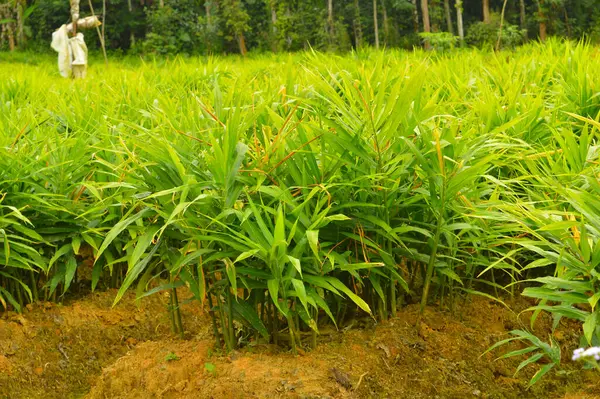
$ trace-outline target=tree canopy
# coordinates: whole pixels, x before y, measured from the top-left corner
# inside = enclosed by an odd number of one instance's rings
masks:
[[[107,48],[111,51],[166,54],[186,53],[193,54],[297,51],[311,47],[321,50],[345,51],[366,46],[410,48],[418,46],[445,48],[462,44],[480,46],[514,46],[529,40],[545,40],[549,35],[576,39],[585,38],[600,42],[600,0],[315,0],[90,0],[81,2],[81,16],[106,13],[104,29]],[[31,48],[47,48],[51,33],[69,20],[69,2],[65,0],[0,0],[0,49]],[[94,32],[90,32],[88,41],[92,48],[99,43]]]

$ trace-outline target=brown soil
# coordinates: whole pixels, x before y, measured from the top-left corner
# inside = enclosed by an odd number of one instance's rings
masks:
[[[515,377],[512,373],[523,358],[493,361],[504,350],[480,356],[486,349],[512,329],[524,327],[525,315],[520,319],[502,306],[485,298],[473,297],[461,308],[463,313],[454,315],[432,308],[428,309],[419,329],[415,328],[419,308],[412,305],[402,309],[393,320],[375,325],[367,320],[359,320],[344,331],[323,331],[318,347],[296,357],[276,346],[250,343],[244,350],[227,355],[214,348],[209,321],[195,304],[184,305],[183,310],[186,340],[172,338],[162,298],[157,296],[145,300],[139,308],[127,297],[114,309],[109,309],[115,292],[93,294],[65,306],[44,304],[31,308],[22,315],[6,314],[0,320],[0,398],[278,398],[470,398],[600,398],[600,377],[593,373],[585,373],[569,364],[568,357],[578,341],[574,326],[564,325],[554,334],[562,349],[566,371],[551,373],[528,391],[527,383],[538,366],[529,366]],[[539,331],[548,329],[549,320],[540,320]],[[522,309],[529,304],[523,302],[510,304],[514,309]]]
[[[84,396],[105,367],[113,363],[139,343],[152,339],[167,339],[171,336],[169,322],[165,309],[165,300],[158,295],[144,300],[138,308],[133,301],[134,296],[130,293],[116,308],[110,308],[117,291],[90,294],[72,303],[61,305],[47,302],[28,306],[21,316],[12,312],[0,314],[0,398],[75,398]],[[205,324],[203,317],[195,306],[187,305],[184,310],[189,327],[200,332]]]

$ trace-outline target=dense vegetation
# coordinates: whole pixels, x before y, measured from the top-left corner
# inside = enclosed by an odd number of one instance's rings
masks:
[[[406,302],[438,302],[454,311],[466,295],[478,294],[498,299],[520,294],[540,300],[532,314],[532,328],[540,311],[553,313],[556,326],[562,317],[581,321],[582,343],[599,344],[600,199],[598,133],[600,66],[597,48],[551,41],[548,45],[529,45],[515,52],[488,53],[466,50],[443,54],[367,51],[344,57],[309,53],[238,59],[209,58],[133,64],[120,63],[93,69],[85,82],[58,78],[53,62],[0,64],[0,305],[17,311],[30,301],[58,299],[83,282],[97,288],[119,287],[115,304],[129,287],[136,287],[139,298],[160,291],[170,292],[173,331],[183,331],[176,290],[184,286],[210,310],[217,343],[231,349],[253,338],[299,346],[306,335],[314,346],[320,325],[338,324],[358,310],[384,320]],[[548,357],[543,373],[561,361],[557,347],[519,329],[514,337],[530,341],[533,361]]]
[[[212,54],[226,52],[285,52],[309,49],[342,51],[369,46],[410,48],[424,44],[444,48],[461,44],[485,47],[497,46],[511,47],[532,39],[544,40],[550,35],[577,39],[586,37],[597,42],[600,38],[600,0],[301,0],[155,0],[81,1],[81,16],[96,14],[105,22],[102,29],[109,50],[149,54]],[[48,50],[51,33],[69,20],[69,0],[0,0],[0,48],[31,48]],[[95,47],[99,42],[95,30],[86,32],[88,45]]]

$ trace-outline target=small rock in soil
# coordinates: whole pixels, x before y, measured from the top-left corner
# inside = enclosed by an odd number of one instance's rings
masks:
[[[343,387],[348,390],[352,388],[352,384],[348,375],[342,371],[334,367],[334,368],[330,369],[331,372],[335,380]]]

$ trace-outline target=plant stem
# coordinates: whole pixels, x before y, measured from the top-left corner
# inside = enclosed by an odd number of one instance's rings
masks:
[[[397,311],[396,286],[396,281],[393,277],[390,282],[390,306],[391,316],[393,319],[396,315]]]
[[[37,281],[35,277],[33,270],[30,270],[31,289],[32,291],[32,302],[36,302],[39,300],[38,293]]]
[[[299,354],[297,352],[295,335],[294,320],[293,322],[294,317],[293,317],[291,309],[290,308],[287,319],[288,321],[288,328],[292,350],[293,354],[295,355]]]
[[[215,337],[217,347],[221,347],[221,337],[218,328],[215,313],[213,308],[212,297],[210,293],[209,294],[208,292],[207,297],[209,308],[209,314],[211,318],[212,327],[213,329],[213,333]]]
[[[233,348],[231,345],[231,341],[229,335],[229,329],[226,322],[225,315],[223,310],[222,301],[217,297],[219,304],[218,308],[219,310],[221,325],[221,327],[225,343],[226,349],[229,352],[233,350]]]
[[[184,330],[182,324],[182,320],[181,315],[178,298],[176,288],[172,288],[174,311],[175,318],[177,329],[179,334],[182,339],[184,338]]]
[[[169,292],[168,312],[171,324],[171,330],[173,334],[177,334],[177,328],[175,319],[174,314],[174,304],[172,292]]]
[[[434,238],[433,245],[430,257],[427,268],[427,273],[425,277],[425,283],[422,296],[420,310],[420,316],[424,315],[423,314],[427,303],[431,280],[432,279],[435,267],[435,263],[437,258],[437,251],[440,238],[441,230],[443,223],[444,216],[445,190],[445,181],[442,185],[440,206]],[[419,323],[420,317],[419,318],[417,324]]]
[[[314,329],[310,329],[312,330],[312,334],[311,339],[312,337],[311,344],[311,348],[314,349],[316,348],[317,344],[317,331]],[[318,309],[315,309],[314,312],[314,320],[316,325],[318,325],[318,319],[319,313]]]
[[[278,344],[279,322],[277,310],[277,308],[273,303],[272,307],[273,313],[273,328],[274,344],[278,346]]]
[[[230,346],[232,349],[236,346],[234,340],[235,336],[233,328],[233,314],[232,297],[231,290],[228,286],[227,291],[228,313],[228,324],[229,332]]]

